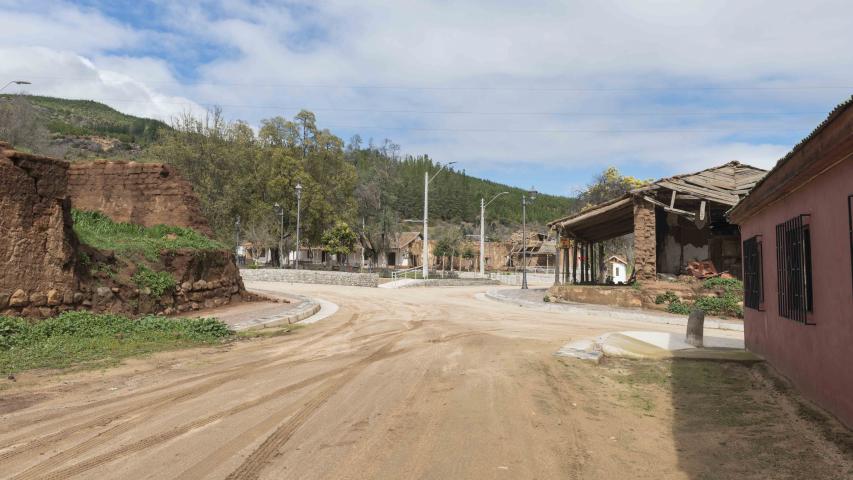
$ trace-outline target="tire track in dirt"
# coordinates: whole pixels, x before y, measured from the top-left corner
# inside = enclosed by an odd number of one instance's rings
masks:
[[[153,399],[144,399],[135,401],[116,412],[102,415],[82,423],[67,427],[61,430],[30,441],[18,448],[0,453],[0,462],[36,448],[41,448],[62,440],[71,434],[82,430],[106,426],[132,413],[138,420],[126,422],[111,428],[84,442],[91,447],[99,445],[141,423],[146,419],[144,414],[158,409],[166,405],[175,405],[201,396],[231,381],[242,379],[251,374],[257,374],[305,361],[301,360],[282,362],[286,358],[293,357],[292,352],[270,359],[261,359],[229,368],[225,371],[207,375],[199,375],[194,378],[208,378],[207,382]],[[303,347],[312,345],[329,336],[351,327],[360,316],[356,312],[343,324],[297,347]],[[0,445],[0,449],[14,447],[23,436],[10,440]],[[179,381],[172,384],[186,384]],[[25,436],[32,436],[31,431]],[[117,399],[110,399],[114,401],[121,401]],[[247,368],[253,371],[247,372]],[[91,404],[85,406],[91,408]]]
[[[136,442],[122,446],[109,452],[104,453],[65,468],[47,474],[43,473],[61,464],[61,460],[54,462],[49,459],[13,477],[14,480],[36,479],[55,480],[65,479],[80,474],[97,467],[125,457],[130,454],[142,451],[168,441],[193,430],[201,428],[219,420],[242,412],[275,399],[279,397],[342,374],[338,369],[313,376],[301,381],[275,390],[262,396],[225,410],[173,428],[167,431],[152,435]]]
[[[375,354],[344,369],[336,369],[287,387],[283,387],[252,401],[233,407],[233,408],[175,428],[162,434],[155,435],[107,454],[100,455],[50,475],[42,477],[41,474],[64,463],[69,460],[111,440],[116,436],[145,421],[147,417],[140,415],[136,421],[123,423],[103,432],[76,446],[62,452],[14,477],[24,479],[35,478],[65,478],[54,475],[61,474],[75,475],[128,454],[144,450],[195,429],[277,398],[281,395],[293,392],[310,385],[338,375],[343,375],[353,368],[361,365],[367,360],[374,361],[378,360]],[[262,373],[271,368],[281,368],[281,363],[274,366],[261,368],[252,372],[240,372],[233,376],[242,378],[250,374]],[[174,402],[172,398],[164,398],[150,409],[155,409]],[[220,379],[210,382],[212,389],[222,384]],[[306,363],[305,359],[287,363],[297,364]],[[354,322],[358,317],[355,313],[348,323]],[[406,350],[399,350],[393,354],[402,353]],[[207,392],[199,392],[197,396]],[[398,337],[404,334],[399,332]],[[393,340],[390,345],[397,341]]]
[[[269,436],[245,459],[241,465],[228,476],[226,480],[244,480],[257,479],[262,471],[273,457],[277,456],[279,451],[290,439],[296,431],[338,391],[353,379],[366,368],[373,363],[404,351],[390,352],[393,346],[403,334],[399,334],[395,339],[386,343],[378,350],[343,373],[341,378],[332,381],[317,395],[296,412],[293,417],[281,425]]]

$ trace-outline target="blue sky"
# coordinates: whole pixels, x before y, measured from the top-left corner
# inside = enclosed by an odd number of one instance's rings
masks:
[[[201,113],[211,105],[221,105],[228,118],[257,125],[261,119],[279,115],[291,117],[302,107],[316,112],[320,124],[346,139],[356,133],[379,144],[387,137],[409,154],[428,154],[440,162],[455,161],[470,174],[555,194],[572,194],[608,165],[644,179],[682,173],[733,160],[769,167],[816,126],[835,105],[853,94],[853,56],[843,54],[853,42],[853,3],[841,1],[614,1],[424,1],[334,0],[267,2],[232,0],[196,2],[0,1],[5,32],[0,41],[0,80],[25,79],[33,82],[24,92],[103,101],[122,111],[166,120],[185,110]]]

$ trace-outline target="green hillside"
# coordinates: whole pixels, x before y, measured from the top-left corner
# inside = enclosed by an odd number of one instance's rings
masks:
[[[50,97],[23,95],[0,95],[0,102],[25,101],[31,105],[40,124],[53,134],[77,136],[102,136],[116,139],[122,142],[147,145],[155,141],[163,131],[171,128],[161,121],[124,114],[104,104],[89,100],[73,100]]]

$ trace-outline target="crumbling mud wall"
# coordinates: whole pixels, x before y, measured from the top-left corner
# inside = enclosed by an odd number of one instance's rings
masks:
[[[72,228],[67,191],[67,162],[30,155],[12,150],[10,145],[0,142],[0,226],[0,312],[10,308],[29,316],[42,316],[50,313],[56,306],[73,304],[78,284],[74,269],[77,243]]]
[[[98,160],[91,162],[73,162],[69,169],[68,189],[73,208],[100,212],[118,222],[133,223],[149,227],[160,224],[191,228],[206,235],[212,235],[210,227],[201,210],[201,205],[190,184],[171,167],[164,164]]]
[[[79,243],[73,229],[71,211],[73,192],[83,201],[74,205],[84,209],[99,210],[119,221],[188,226],[203,232],[210,231],[189,185],[175,176],[168,166],[113,162],[100,162],[99,166],[76,167],[64,161],[17,152],[8,144],[0,142],[0,287],[0,315],[44,318],[67,310],[86,310],[134,315],[153,314],[167,315],[219,306],[240,299],[248,300],[253,298],[245,289],[232,251],[226,250],[170,250],[161,252],[159,258],[117,256],[111,251],[101,251]],[[157,295],[135,281],[134,276],[142,267],[170,274],[176,285]],[[84,180],[78,176],[92,171],[93,179]],[[75,178],[76,187],[69,190],[69,178]],[[144,208],[132,204],[138,200]],[[130,192],[120,193],[126,187]]]

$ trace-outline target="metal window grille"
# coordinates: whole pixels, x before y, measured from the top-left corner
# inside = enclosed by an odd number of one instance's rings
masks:
[[[744,271],[744,303],[746,307],[759,310],[763,301],[763,288],[762,267],[763,263],[762,256],[762,244],[758,236],[747,239],[743,243]]]
[[[853,280],[853,195],[849,195],[848,198],[849,233],[850,239],[851,266],[851,277]]]
[[[776,242],[779,315],[808,325],[808,314],[812,309],[812,297],[811,246],[809,226],[803,221],[810,215],[800,215],[776,226]]]

